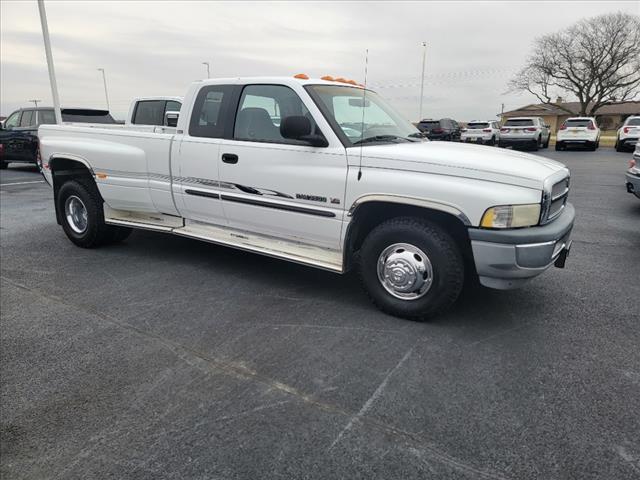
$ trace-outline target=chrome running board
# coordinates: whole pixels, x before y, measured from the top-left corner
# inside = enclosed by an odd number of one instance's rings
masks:
[[[210,224],[196,221],[185,220],[181,217],[160,214],[114,210],[105,205],[105,222],[110,224],[170,233],[268,256],[339,273],[343,273],[342,256],[341,251],[318,247],[302,243]]]

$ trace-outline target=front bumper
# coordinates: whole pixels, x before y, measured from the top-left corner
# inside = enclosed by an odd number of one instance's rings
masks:
[[[640,198],[640,176],[634,174],[630,172],[626,172],[626,184],[627,192],[634,194],[636,197]]]
[[[544,272],[553,264],[562,268],[571,247],[571,233],[575,217],[575,209],[571,204],[567,203],[562,214],[551,223],[541,226],[508,230],[492,230],[473,228],[468,229],[476,268],[481,284],[487,287],[499,289],[507,289],[518,288],[532,278]]]

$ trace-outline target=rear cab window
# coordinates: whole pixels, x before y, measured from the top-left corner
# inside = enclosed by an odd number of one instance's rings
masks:
[[[229,122],[227,117],[233,106],[233,99],[236,95],[237,87],[232,85],[209,85],[201,88],[197,94],[190,120],[189,127],[189,135],[195,137],[218,138],[224,138],[230,136],[233,121]]]
[[[632,118],[626,121],[625,126],[640,126],[640,117],[635,117],[637,118]]]

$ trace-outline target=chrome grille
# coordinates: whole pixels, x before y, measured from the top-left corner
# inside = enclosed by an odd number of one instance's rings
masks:
[[[552,221],[561,214],[566,204],[570,187],[570,179],[568,170],[562,170],[553,175],[546,180],[544,187],[542,205],[541,224],[545,224]]]

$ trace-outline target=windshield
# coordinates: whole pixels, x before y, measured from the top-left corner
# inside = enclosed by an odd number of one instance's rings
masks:
[[[533,120],[529,119],[510,119],[506,121],[505,126],[533,126]]]
[[[490,127],[488,123],[476,122],[475,122],[473,123],[469,123],[467,126],[468,129],[482,129]]]
[[[329,122],[333,127],[337,126],[352,145],[371,143],[416,141],[421,135],[418,129],[399,114],[374,92],[360,88],[332,85],[310,85],[306,87]]]

